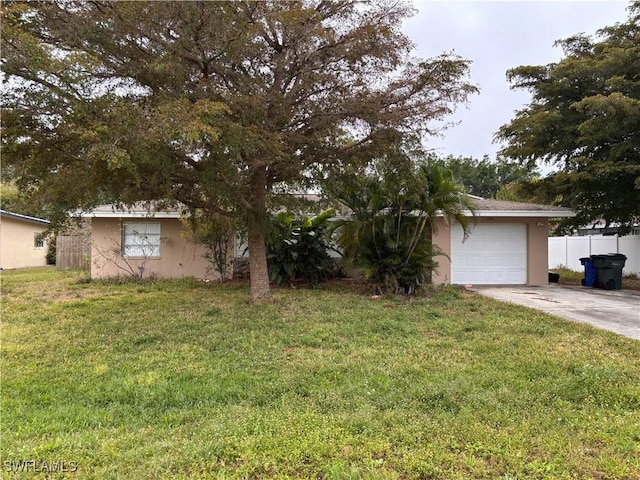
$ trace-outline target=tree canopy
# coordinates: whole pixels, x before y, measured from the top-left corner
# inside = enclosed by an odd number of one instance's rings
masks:
[[[238,217],[248,231],[252,293],[254,299],[270,296],[264,239],[269,208],[279,203],[278,194],[306,187],[325,178],[330,171],[368,159],[405,137],[432,133],[440,120],[477,89],[467,81],[468,62],[450,53],[426,60],[411,57],[413,45],[400,30],[401,22],[413,12],[404,2],[318,1],[308,0],[291,2],[266,1],[208,2],[120,2],[116,1],[2,2],[2,67],[7,79],[2,97],[3,169],[24,188],[56,205],[57,220],[69,209],[90,207],[106,201],[125,202],[160,199],[179,202],[194,209]]]
[[[486,154],[482,159],[478,159],[470,157],[457,157],[449,156],[442,158],[433,156],[429,157],[428,162],[449,169],[454,179],[465,187],[467,193],[485,198],[495,198],[500,189],[511,183],[518,183],[535,178],[540,174],[534,166],[522,165],[517,161],[498,156],[493,162]]]
[[[576,226],[604,218],[607,224],[618,223],[627,230],[640,216],[640,1],[630,4],[628,21],[600,29],[596,38],[580,34],[555,43],[563,48],[565,56],[560,62],[543,66],[521,66],[506,72],[513,88],[529,89],[534,99],[527,107],[517,112],[515,118],[499,130],[497,137],[506,141],[507,145],[500,153],[530,164],[540,161],[556,165],[560,171],[545,178],[543,188],[549,200],[572,208],[578,215],[570,221]]]
[[[20,191],[16,185],[10,182],[2,182],[0,185],[0,205],[3,210],[24,215],[45,219],[49,216],[46,206],[37,205],[24,196]]]

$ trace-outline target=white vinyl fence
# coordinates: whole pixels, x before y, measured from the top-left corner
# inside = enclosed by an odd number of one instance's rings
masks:
[[[550,268],[565,266],[573,270],[581,271],[585,268],[581,265],[580,258],[596,254],[620,253],[627,257],[623,273],[631,273],[640,274],[640,235],[618,237],[618,236],[588,235],[590,236],[580,236],[548,237],[548,264]]]

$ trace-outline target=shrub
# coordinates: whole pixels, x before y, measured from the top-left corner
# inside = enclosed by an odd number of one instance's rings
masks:
[[[49,236],[48,246],[48,250],[46,256],[46,264],[49,265],[55,265],[56,263],[56,236],[51,236],[50,238]]]
[[[336,269],[335,263],[328,253],[332,248],[330,238],[328,233],[329,221],[334,214],[334,210],[328,210],[315,217],[308,217],[297,220],[289,213],[282,213],[272,218],[267,240],[267,257],[270,281],[278,285],[303,280],[314,286],[322,281],[332,277]]]
[[[189,217],[183,217],[182,222],[185,229],[185,235],[204,246],[205,250],[203,257],[208,262],[207,271],[208,274],[215,272],[219,273],[220,282],[225,282],[228,278],[229,257],[234,244],[234,237],[236,233],[236,223],[232,218],[218,214],[212,214],[206,215],[201,211],[192,212]]]
[[[373,282],[378,293],[415,294],[416,290],[430,281],[431,273],[437,266],[434,256],[443,254],[441,250],[434,246],[424,224],[424,219],[399,212],[375,215],[363,221],[349,219],[339,223],[340,233],[338,237],[340,246],[344,248],[345,255],[354,266],[363,268],[369,281]]]
[[[434,257],[444,253],[430,241],[435,228],[435,217],[442,216],[448,224],[453,221],[460,223],[466,233],[468,228],[466,211],[474,211],[469,199],[464,193],[463,187],[454,181],[450,171],[436,165],[408,162],[379,162],[369,171],[343,175],[333,183],[330,193],[352,210],[349,218],[336,222],[337,239],[347,261],[354,266],[363,268],[380,293],[393,293],[414,294],[422,286],[430,281],[431,274],[437,266]]]

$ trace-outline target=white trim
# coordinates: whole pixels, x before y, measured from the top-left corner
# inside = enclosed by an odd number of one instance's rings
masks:
[[[552,211],[546,210],[542,211],[522,210],[524,211],[508,210],[479,210],[475,212],[475,217],[519,217],[523,218],[530,217],[544,217],[549,218],[572,217],[576,216],[575,212],[563,211]],[[140,211],[125,211],[99,212],[93,211],[80,215],[84,218],[161,218],[177,219],[181,218],[180,212],[168,212],[160,211],[156,212]],[[340,215],[335,215],[334,219],[343,219],[350,218],[350,216]],[[469,210],[461,212],[468,217],[474,216]]]
[[[49,224],[51,223],[47,220],[42,219],[25,215],[9,212],[4,210],[0,210],[0,215],[5,217],[12,218],[31,222],[41,224]]]
[[[519,217],[523,218],[528,217],[545,217],[549,218],[572,217],[577,215],[573,212],[569,211],[539,210],[541,211],[529,210],[478,210],[474,213],[476,217]],[[472,213],[469,211],[462,211],[463,214],[468,217],[472,217]]]
[[[179,219],[182,215],[178,212],[167,212],[161,211],[157,212],[139,211],[124,211],[100,212],[92,211],[94,212],[83,213],[81,214],[82,218],[134,218],[157,219],[169,218],[170,219]]]
[[[156,218],[179,219],[183,214],[178,210],[154,210],[144,206],[138,205],[133,205],[129,208],[126,207],[116,208],[112,205],[102,205],[91,211],[79,214],[84,218]],[[539,210],[529,209],[511,209],[497,210],[478,209],[474,212],[476,217],[517,217],[521,218],[534,217],[556,218],[565,217],[576,217],[575,213],[568,209],[546,209],[541,205]],[[350,218],[350,215],[338,214],[332,218],[337,219]],[[475,215],[469,210],[462,210],[464,216],[471,217]],[[468,195],[471,199],[485,200],[479,197]],[[517,205],[517,202],[506,202]]]
[[[480,217],[484,218],[489,217],[505,217],[528,218],[534,218],[539,217],[548,218],[575,217],[576,213],[569,211],[564,211],[542,210],[538,211],[530,210],[477,210],[475,213],[475,217]],[[353,218],[348,215],[337,215],[331,218],[334,220],[343,220]],[[473,217],[472,212],[467,210],[462,212],[465,217]],[[442,217],[442,212],[438,212],[438,217]]]

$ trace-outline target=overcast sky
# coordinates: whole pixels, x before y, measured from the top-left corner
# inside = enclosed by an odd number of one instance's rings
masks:
[[[510,90],[505,74],[508,69],[523,65],[544,65],[558,61],[563,57],[561,48],[553,46],[554,42],[578,33],[595,34],[598,29],[626,21],[629,2],[623,1],[457,1],[413,0],[419,12],[405,23],[404,30],[416,45],[416,55],[423,58],[435,56],[446,51],[452,51],[471,61],[471,81],[481,89],[480,94],[473,96],[467,108],[463,106],[449,119],[461,123],[444,132],[444,138],[429,139],[426,144],[442,155],[482,157],[487,154],[493,159],[500,145],[493,143],[493,136],[499,127],[512,119],[514,112],[530,102],[529,92]]]

